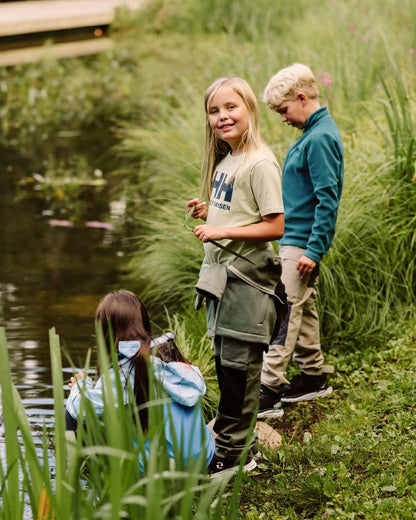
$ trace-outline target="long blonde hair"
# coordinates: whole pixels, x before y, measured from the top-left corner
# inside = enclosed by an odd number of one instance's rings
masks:
[[[259,109],[257,99],[249,84],[244,79],[237,77],[225,77],[218,79],[211,84],[206,91],[204,101],[206,115],[205,134],[205,147],[201,170],[201,197],[205,197],[209,201],[214,173],[216,167],[221,160],[230,152],[231,148],[226,142],[218,138],[213,131],[209,123],[209,107],[212,99],[219,89],[225,86],[231,87],[242,99],[248,110],[248,130],[243,134],[240,147],[242,152],[247,156],[252,152],[266,146],[260,135],[259,120]]]

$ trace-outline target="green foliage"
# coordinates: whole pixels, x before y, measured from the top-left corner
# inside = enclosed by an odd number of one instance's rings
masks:
[[[132,284],[138,279],[150,298],[163,300],[173,313],[189,306],[202,254],[201,244],[183,226],[186,200],[198,195],[204,124],[202,100],[206,87],[218,76],[236,74],[245,77],[259,94],[271,75],[281,66],[296,60],[310,63],[320,83],[322,101],[328,103],[342,133],[346,155],[345,185],[335,241],[323,264],[319,305],[323,320],[323,343],[344,344],[349,337],[374,341],[376,333],[383,334],[394,314],[403,314],[415,300],[414,288],[416,281],[412,259],[415,253],[414,167],[416,156],[414,141],[414,37],[409,24],[399,34],[400,20],[416,18],[416,9],[410,1],[403,6],[392,0],[388,2],[388,19],[368,2],[302,2],[293,4],[233,2],[188,2],[184,0],[170,8],[166,2],[151,3],[153,16],[144,13],[139,32],[142,37],[142,68],[154,73],[141,76],[146,102],[154,110],[145,121],[123,125],[119,153],[144,167],[140,171],[141,201],[137,220],[142,224],[136,250],[131,256]],[[297,134],[281,127],[276,116],[261,106],[263,137],[273,146],[280,163]],[[153,25],[156,11],[164,13],[164,22],[156,37]],[[180,19],[187,20],[193,28],[185,40]],[[284,36],[275,26],[285,26]],[[205,32],[203,48],[199,31]],[[265,15],[260,30],[259,25],[262,11]],[[360,15],[371,12],[371,19]]]
[[[46,59],[35,64],[19,66],[13,69],[0,68],[0,112],[1,116],[0,143],[14,145],[27,155],[34,155],[39,152],[39,148],[46,150],[57,146],[56,140],[75,133],[81,129],[111,124],[115,117],[127,117],[138,113],[130,97],[133,86],[133,76],[119,73],[127,67],[122,56],[116,56],[110,51],[96,59],[62,60]]]
[[[4,432],[6,443],[6,464],[0,466],[1,486],[1,505],[2,512],[5,518],[19,518],[21,515],[21,506],[16,499],[19,495],[18,465],[20,453],[18,441],[16,434],[17,422],[15,413],[14,394],[10,391],[11,385],[11,376],[8,367],[8,357],[7,352],[5,330],[0,327],[0,379],[2,391],[2,405],[4,421]]]
[[[189,361],[199,367],[203,375],[207,385],[207,392],[204,399],[205,414],[208,420],[213,419],[218,403],[219,395],[216,375],[214,358],[210,340],[207,337],[206,329],[205,314],[203,309],[196,313],[192,305],[189,309],[186,309],[179,315],[170,316],[167,311],[168,325],[168,329],[175,333],[175,340],[180,350]]]
[[[219,0],[197,0],[189,4],[188,11],[194,26],[207,33],[217,33],[224,32],[230,35],[251,41],[255,41],[259,36],[268,37],[274,34],[281,34],[285,31],[285,27],[308,3],[304,0],[299,0],[288,5],[283,5],[279,2],[270,2],[266,0],[260,0],[254,3],[249,0],[226,2]]]
[[[116,21],[113,26],[113,31],[118,32],[139,30],[141,34],[148,31],[158,34],[185,32],[189,35],[217,34],[222,33],[253,41],[262,33],[263,35],[282,34],[285,29],[285,24],[289,23],[307,4],[307,0],[298,0],[292,4],[283,6],[278,2],[271,2],[267,0],[260,0],[254,3],[249,0],[245,0],[225,2],[218,0],[154,0],[138,13],[133,15],[126,9],[118,9]],[[324,3],[319,0],[318,5]]]
[[[164,435],[162,401],[153,396],[149,403],[150,428],[145,434],[141,428],[136,406],[123,406],[123,385],[116,371],[117,395],[114,395],[109,375],[109,362],[101,333],[97,329],[99,362],[105,398],[104,415],[99,419],[87,399],[81,401],[80,415],[85,417],[84,423],[79,422],[76,438],[65,431],[63,380],[59,337],[50,329],[50,345],[55,417],[53,446],[55,465],[55,477],[52,483],[50,461],[46,455],[40,460],[21,400],[12,382],[4,327],[0,329],[0,353],[2,409],[5,429],[5,461],[2,452],[0,461],[1,493],[0,517],[9,520],[25,519],[30,509],[33,518],[86,519],[143,518],[148,520],[175,518],[219,519],[230,520],[237,518],[241,476],[237,475],[232,489],[227,489],[230,475],[210,480],[206,473],[204,454],[184,468],[179,439],[175,447],[175,465],[168,457]],[[48,450],[48,438],[45,434],[42,441],[44,453]],[[149,443],[149,455],[146,456],[145,442]],[[115,350],[111,362],[117,364]],[[20,443],[15,433],[22,434]],[[86,371],[90,364],[87,356]]]
[[[409,0],[384,0],[380,5],[369,0],[298,0],[294,2],[197,0],[156,0],[137,15],[121,10],[112,32],[117,47],[99,57],[58,62],[52,61],[0,71],[1,140],[31,156],[50,157],[62,136],[104,126],[118,145],[111,151],[118,160],[118,189],[125,194],[134,235],[130,252],[130,285],[160,307],[166,305],[170,328],[175,330],[179,344],[190,360],[200,366],[208,382],[206,413],[211,418],[218,399],[213,362],[205,330],[203,311],[193,312],[194,286],[203,253],[201,244],[184,225],[186,199],[198,195],[204,129],[203,92],[218,76],[239,75],[247,79],[259,96],[273,72],[294,61],[307,62],[318,76],[322,101],[327,103],[341,130],[346,153],[345,185],[334,244],[321,266],[320,307],[323,342],[328,346],[327,360],[337,366],[332,399],[287,409],[282,423],[276,425],[284,434],[284,446],[277,452],[266,453],[259,472],[243,483],[242,516],[249,519],[353,518],[402,519],[415,517],[416,477],[412,466],[415,450],[412,361],[415,344],[413,327],[404,335],[405,323],[393,328],[399,317],[414,317],[416,200],[415,159],[416,2]],[[149,463],[149,478],[137,481],[137,456],[129,428],[122,425],[117,411],[107,419],[109,428],[122,427],[100,438],[97,418],[88,418],[97,437],[84,437],[90,448],[74,443],[76,461],[66,474],[60,465],[61,488],[51,491],[47,461],[39,463],[16,391],[4,397],[7,461],[0,469],[3,517],[15,519],[22,511],[14,497],[22,496],[16,471],[21,466],[32,511],[36,512],[44,488],[54,508],[57,494],[77,518],[98,513],[104,518],[133,511],[151,511],[150,500],[157,502],[160,514],[184,514],[191,509],[201,519],[207,510],[218,519],[223,505],[221,491],[185,472],[171,472],[162,457]],[[281,163],[298,134],[281,126],[277,117],[260,104],[262,132]],[[82,168],[56,164],[41,175],[44,195],[52,197],[66,169],[81,177]],[[25,441],[26,464],[10,432],[19,428]],[[5,352],[3,347],[1,384],[10,391]],[[16,420],[10,410],[19,410]],[[80,469],[85,480],[79,482]]]
[[[416,436],[413,428],[415,408],[413,394],[415,379],[411,369],[414,349],[416,344],[416,329],[414,324],[401,321],[398,329],[402,331],[398,338],[372,348],[364,347],[361,356],[351,352],[337,354],[338,372],[333,378],[334,394],[329,399],[286,407],[284,418],[273,425],[285,434],[285,440],[280,451],[268,455],[256,477],[244,483],[242,491],[245,498],[242,508],[244,518],[289,518],[294,520],[310,518],[344,518],[390,520],[413,518],[416,504],[415,484],[416,480],[412,454],[416,447]],[[258,497],[260,492],[264,498],[259,504]]]

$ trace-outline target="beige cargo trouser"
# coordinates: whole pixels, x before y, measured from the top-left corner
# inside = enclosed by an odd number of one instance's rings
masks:
[[[310,275],[301,278],[296,267],[299,259],[304,254],[304,249],[294,246],[280,246],[279,252],[282,262],[282,280],[285,285],[288,301],[288,313],[281,327],[277,338],[270,346],[268,352],[264,354],[261,379],[262,384],[273,390],[278,391],[289,382],[286,376],[287,369],[292,357],[302,372],[311,375],[320,375],[325,372],[332,372],[334,368],[325,366],[320,341],[319,319],[316,307],[316,290],[319,278],[319,264]]]

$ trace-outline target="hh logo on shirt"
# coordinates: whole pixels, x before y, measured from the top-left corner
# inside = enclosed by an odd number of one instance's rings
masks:
[[[227,175],[223,173],[219,173],[218,170],[215,173],[213,182],[211,196],[210,205],[229,211],[230,209],[230,204],[232,199],[233,189],[235,179],[233,178],[229,185],[227,182]]]

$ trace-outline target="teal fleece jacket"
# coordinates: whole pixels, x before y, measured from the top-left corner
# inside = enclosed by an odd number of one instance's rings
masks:
[[[323,255],[328,251],[334,236],[338,210],[343,185],[344,169],[344,155],[342,141],[337,127],[326,107],[321,107],[310,116],[306,122],[302,136],[290,148],[284,162],[283,169],[283,199],[285,211],[285,229],[284,236],[278,241],[282,245],[291,245],[303,248],[307,257],[319,263]]]

